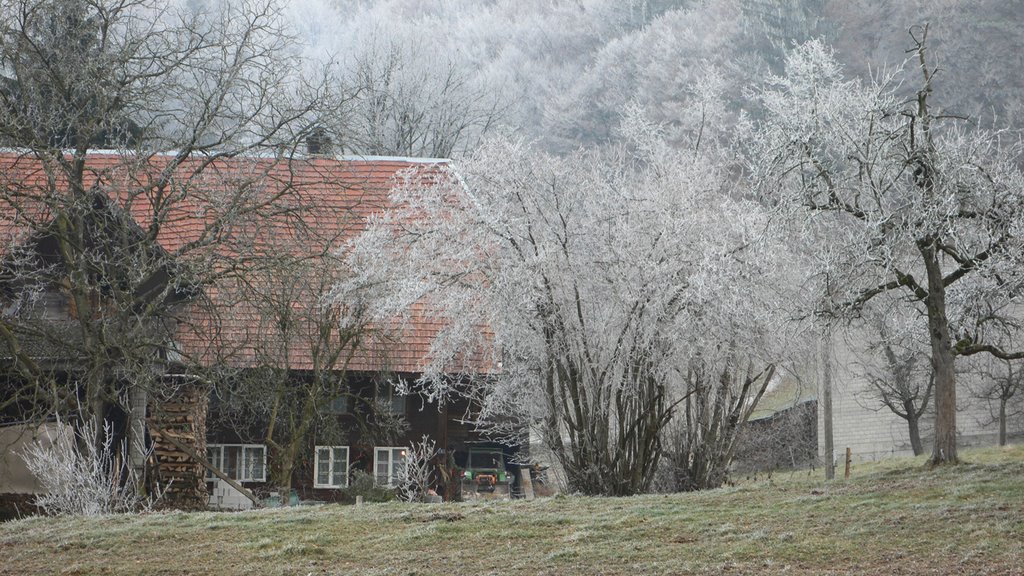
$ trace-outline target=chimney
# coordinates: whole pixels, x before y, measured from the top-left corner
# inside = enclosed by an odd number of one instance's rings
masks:
[[[332,141],[330,136],[324,127],[320,126],[316,126],[311,129],[309,134],[306,139],[306,146],[307,154],[314,156],[327,156],[332,155]]]

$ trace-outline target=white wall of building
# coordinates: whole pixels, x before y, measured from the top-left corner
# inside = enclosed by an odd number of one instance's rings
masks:
[[[38,481],[29,471],[22,457],[27,446],[37,441],[44,446],[48,446],[52,439],[58,438],[58,423],[45,423],[40,425],[12,425],[0,427],[0,494],[32,494],[40,492],[42,487]]]
[[[912,452],[907,423],[871,396],[871,386],[860,374],[863,370],[858,366],[863,360],[855,354],[851,342],[838,336],[834,341],[833,430],[836,463],[842,466],[846,448],[850,447],[854,461],[874,460],[894,456],[911,456]],[[958,405],[957,424],[960,446],[993,445],[997,443],[998,426],[989,403],[973,396],[971,376],[958,374]],[[926,454],[930,452],[934,415],[930,410],[921,419],[921,434]],[[824,459],[824,408],[821,404],[822,395],[819,389],[818,426],[819,455]],[[1008,434],[1011,440],[1024,436],[1024,417],[1008,419]]]

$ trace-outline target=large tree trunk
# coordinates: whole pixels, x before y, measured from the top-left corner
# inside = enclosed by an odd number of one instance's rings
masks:
[[[937,465],[958,462],[956,431],[956,391],[954,359],[946,312],[945,288],[937,251],[935,244],[922,242],[918,245],[926,268],[928,287],[928,295],[925,299],[929,329],[929,338],[932,352],[931,361],[935,377],[934,387],[936,415],[934,444],[930,464]]]
[[[1007,438],[1007,417],[1006,415],[1007,397],[1000,397],[999,420],[999,433],[998,442],[999,446],[1006,446]]]
[[[94,436],[90,439],[97,450],[101,450],[108,440],[107,435],[108,416],[107,412],[109,407],[107,399],[105,371],[100,368],[94,368],[88,376],[86,382],[86,393],[88,397],[88,404],[81,416],[83,425],[91,419],[95,422]]]
[[[919,417],[912,414],[910,414],[907,419],[912,450],[915,456],[919,456],[924,453],[920,432],[919,421]]]
[[[904,414],[896,413],[907,421],[908,425],[908,431],[912,449],[914,455],[919,456],[923,454],[923,445],[920,434],[920,417],[924,409],[918,409],[912,398],[904,398],[903,402]]]
[[[139,490],[145,490],[145,482],[141,481],[145,474],[145,464],[147,453],[145,437],[148,399],[148,391],[144,385],[137,383],[131,383],[129,389],[130,399],[129,422],[127,446],[130,465],[135,476],[139,481]]]
[[[292,487],[292,478],[298,453],[298,444],[293,441],[286,441],[282,445],[272,441],[268,437],[267,442],[271,449],[270,456],[269,476],[270,482],[279,492],[281,500],[281,506],[289,506]],[[317,471],[313,469],[314,477]]]

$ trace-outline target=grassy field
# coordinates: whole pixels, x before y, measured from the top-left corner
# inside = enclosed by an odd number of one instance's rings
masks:
[[[965,452],[966,465],[934,470],[923,469],[921,460],[903,459],[855,467],[852,479],[828,483],[807,472],[779,475],[705,493],[617,498],[557,497],[543,500],[442,505],[371,504],[359,507],[326,506],[233,513],[175,513],[83,519],[34,518],[0,524],[0,574],[441,574],[457,576],[493,574],[960,574],[1024,574],[1024,447]]]

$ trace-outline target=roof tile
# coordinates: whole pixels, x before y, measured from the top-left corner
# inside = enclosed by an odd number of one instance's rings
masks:
[[[173,169],[169,179],[160,178],[174,157],[157,155],[142,161],[132,155],[92,154],[87,157],[85,186],[102,191],[124,208],[145,231],[158,220],[157,243],[173,257],[186,260],[200,254],[213,260],[234,260],[245,250],[307,256],[315,263],[319,255],[333,251],[364,230],[368,217],[387,208],[392,187],[405,172],[414,170],[429,181],[446,177],[437,163],[400,159],[344,159],[312,158],[287,161],[273,158],[192,158]],[[314,361],[312,345],[318,333],[309,326],[301,327],[285,348],[266,312],[250,301],[239,301],[227,280],[204,291],[211,305],[192,305],[183,316],[178,337],[183,354],[204,363],[223,361],[239,366],[253,365],[271,356],[286,357],[290,369],[313,369]],[[0,152],[0,254],[51,218],[46,200],[66,193],[67,184],[57,171],[46,169],[41,159],[28,153]],[[397,330],[374,326],[348,364],[350,370],[420,372],[430,359],[430,344],[444,324],[418,304],[409,311],[409,322]],[[267,201],[266,209],[246,220],[244,229],[237,230],[232,243],[214,245],[198,250],[219,216],[232,209],[240,190]],[[306,290],[291,303],[299,316],[314,309],[319,298]],[[297,279],[272,276],[260,286],[269,294]],[[481,353],[470,353],[464,363],[485,370]],[[319,268],[313,264],[306,270],[310,276]]]

